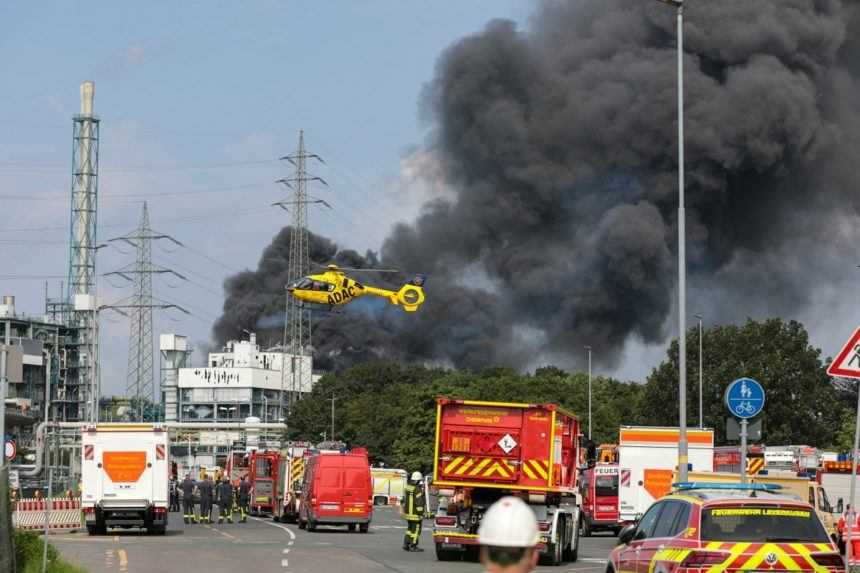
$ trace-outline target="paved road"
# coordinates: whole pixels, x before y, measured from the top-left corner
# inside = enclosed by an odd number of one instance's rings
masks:
[[[435,573],[439,572],[480,573],[481,567],[476,563],[456,562],[440,563],[436,561],[429,530],[425,528],[421,542],[424,553],[408,553],[401,550],[404,527],[394,508],[376,509],[370,531],[366,534],[348,532],[341,528],[322,528],[312,533],[300,530],[294,525],[283,525],[267,519],[250,519],[247,524],[201,525],[184,525],[179,514],[171,514],[171,521],[166,536],[149,536],[133,531],[117,531],[101,537],[89,537],[85,532],[52,535],[51,540],[67,559],[86,568],[91,573],[125,572],[204,573],[270,572],[293,573],[380,573],[387,570],[399,573]],[[579,562],[557,568],[540,567],[545,573],[558,572],[603,573],[606,556],[615,543],[615,537],[603,536],[583,539]]]

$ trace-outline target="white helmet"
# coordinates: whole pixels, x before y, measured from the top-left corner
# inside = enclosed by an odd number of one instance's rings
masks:
[[[423,477],[421,473],[422,472],[414,471],[411,476],[411,480],[415,482],[420,481],[424,478]]]
[[[481,545],[501,547],[521,547],[525,548],[535,546],[539,540],[537,521],[534,513],[523,500],[508,495],[495,502],[485,513],[478,530],[478,540]]]

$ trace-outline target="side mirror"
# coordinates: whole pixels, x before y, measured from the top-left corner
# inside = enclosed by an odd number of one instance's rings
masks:
[[[634,517],[634,523],[637,524],[640,522],[643,516],[643,514],[641,513],[636,513]]]
[[[618,537],[620,543],[626,545],[630,543],[633,539],[636,532],[637,525],[633,524],[629,524],[620,530]]]
[[[844,509],[844,505],[843,498],[838,498],[836,506],[834,513],[842,514],[840,513],[842,513]]]

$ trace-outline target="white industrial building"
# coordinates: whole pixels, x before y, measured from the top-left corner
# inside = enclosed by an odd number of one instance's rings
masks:
[[[252,333],[249,340],[229,341],[222,352],[210,353],[204,367],[185,367],[189,351],[185,337],[170,334],[161,336],[163,394],[166,421],[197,422],[201,421],[222,422],[237,422],[253,416],[264,422],[284,421],[291,401],[310,391],[320,375],[313,372],[312,356],[298,356],[283,352],[279,349],[261,350],[256,341],[256,336]],[[286,371],[281,367],[286,362]]]

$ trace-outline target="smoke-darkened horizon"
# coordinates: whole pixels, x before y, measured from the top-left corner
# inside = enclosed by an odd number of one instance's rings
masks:
[[[376,256],[347,250],[316,234],[310,238],[312,261],[356,267],[395,266],[407,273],[428,273],[427,302],[414,316],[371,300],[350,304],[341,314],[314,314],[314,342],[319,366],[333,369],[375,357],[477,368],[489,365],[529,366],[539,359],[565,364],[564,357],[588,344],[601,348],[601,359],[611,364],[630,337],[652,343],[666,340],[675,286],[677,175],[675,13],[658,3],[627,0],[542,2],[528,30],[499,20],[443,51],[422,102],[435,134],[429,146],[452,197],[428,202],[413,223],[397,225]],[[758,312],[793,313],[811,304],[813,272],[824,278],[839,265],[814,250],[858,212],[858,198],[852,187],[860,119],[857,92],[860,50],[858,9],[838,0],[723,0],[690,4],[686,11],[685,66],[688,259],[691,289],[702,307],[727,322]],[[284,228],[262,255],[258,268],[227,279],[224,313],[213,329],[217,341],[240,336],[242,328],[256,328],[280,337],[290,231]]]

